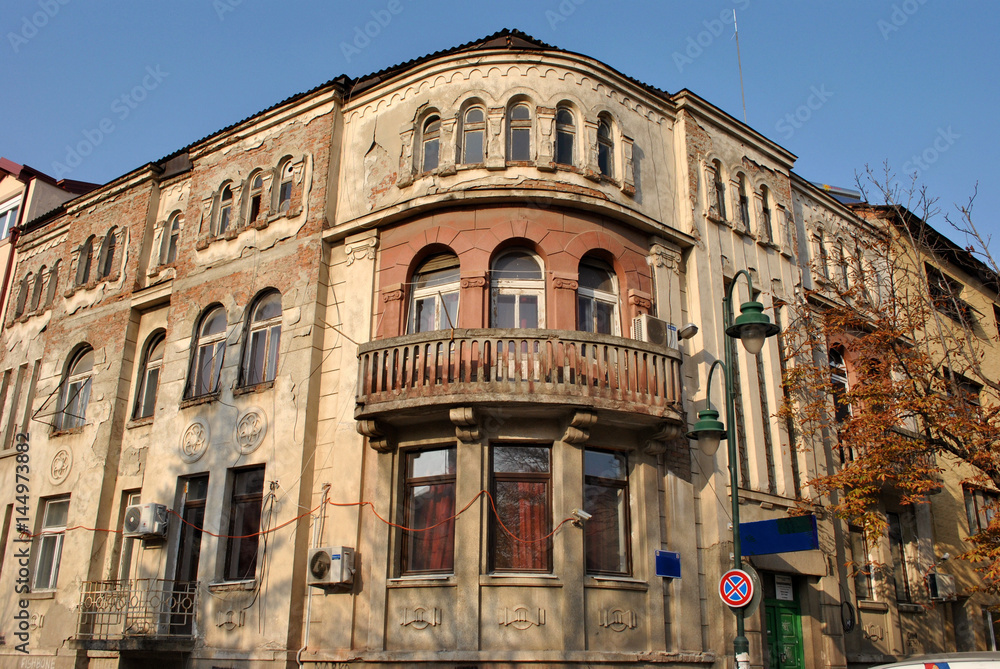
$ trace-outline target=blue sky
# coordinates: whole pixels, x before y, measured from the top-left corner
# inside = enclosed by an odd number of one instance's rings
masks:
[[[966,202],[979,182],[974,218],[983,231],[1000,237],[1000,170],[992,153],[1000,144],[1000,85],[993,71],[1000,63],[1000,3],[929,0],[856,1],[724,0],[601,3],[596,0],[507,0],[502,3],[401,0],[346,2],[238,0],[174,0],[168,4],[117,0],[5,0],[0,7],[0,82],[7,95],[0,138],[0,155],[60,177],[104,183],[280,101],[342,74],[357,76],[485,36],[503,28],[517,28],[542,41],[601,60],[628,75],[669,92],[687,88],[739,119],[743,116],[731,11],[737,9],[748,124],[797,155],[796,171],[808,180],[853,187],[856,172],[888,161],[901,183],[914,173],[946,211]],[[940,216],[931,224],[963,244]]]

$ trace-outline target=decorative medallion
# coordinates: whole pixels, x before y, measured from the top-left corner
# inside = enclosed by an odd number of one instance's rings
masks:
[[[193,421],[181,435],[180,444],[181,457],[185,462],[190,463],[198,461],[206,452],[210,441],[210,434],[209,427],[206,421],[202,418],[198,418]]]
[[[64,447],[56,452],[51,462],[49,475],[52,483],[59,485],[67,479],[72,468],[73,460],[72,452]]]
[[[409,608],[404,608],[401,626],[411,626],[416,629],[421,630],[441,624],[441,611],[435,607],[428,609],[419,606],[411,609]]]
[[[217,627],[223,628],[227,631],[232,631],[237,628],[245,626],[245,610],[238,610],[228,609],[219,613],[218,618]]]
[[[545,623],[545,609],[539,608],[535,611],[530,610],[522,605],[512,610],[505,607],[502,611],[499,622],[501,626],[511,626],[519,630],[526,630],[533,626],[543,626]],[[533,619],[532,615],[537,612],[537,614]]]
[[[637,625],[637,616],[633,611],[620,609],[608,609],[600,611],[600,626],[611,629],[612,631],[621,632],[627,629],[634,629]]]
[[[240,415],[235,428],[235,441],[241,453],[248,454],[256,450],[262,444],[267,428],[267,420],[263,410],[257,407],[252,407]]]

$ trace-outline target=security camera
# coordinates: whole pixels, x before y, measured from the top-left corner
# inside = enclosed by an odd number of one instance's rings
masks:
[[[697,334],[699,329],[697,325],[693,323],[688,323],[681,328],[678,332],[678,337],[682,340],[686,340],[691,338]]]
[[[575,518],[574,522],[578,527],[584,522],[589,520],[592,518],[592,514],[586,512],[580,509],[574,509],[570,514]]]

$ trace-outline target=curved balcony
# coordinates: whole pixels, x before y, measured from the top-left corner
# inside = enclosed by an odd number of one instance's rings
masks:
[[[680,352],[634,340],[585,332],[527,329],[457,329],[421,333],[370,342],[360,345],[356,419],[369,419],[397,412],[412,412],[432,406],[489,404],[558,405],[638,415],[659,421],[665,419],[681,420]]]

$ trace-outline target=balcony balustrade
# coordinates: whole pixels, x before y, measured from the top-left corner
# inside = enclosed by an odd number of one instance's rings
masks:
[[[193,645],[199,588],[197,582],[183,582],[160,579],[144,578],[128,580],[85,581],[81,583],[78,633],[72,643],[75,647],[95,650],[142,651],[164,651],[189,649]]]
[[[413,334],[361,344],[355,419],[367,419],[436,405],[528,403],[535,405],[565,405],[648,416],[656,420],[680,418],[681,376],[679,352],[635,340],[583,332],[529,329],[455,329]]]

